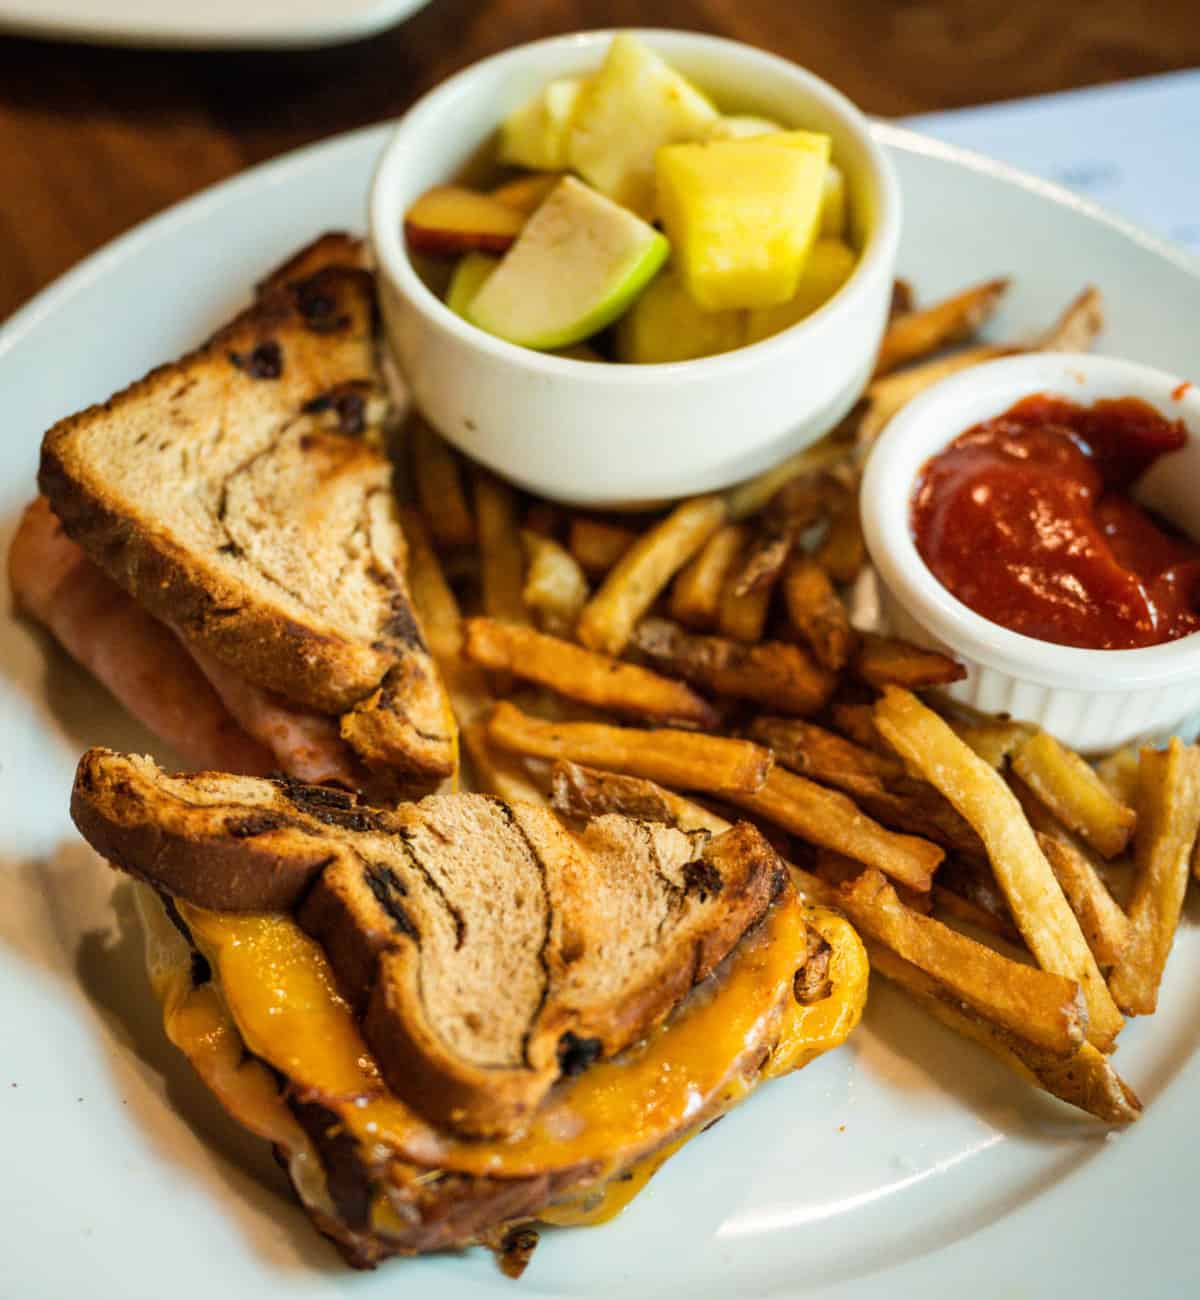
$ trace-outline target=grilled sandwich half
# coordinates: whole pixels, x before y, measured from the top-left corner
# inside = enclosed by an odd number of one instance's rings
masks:
[[[456,725],[407,591],[405,546],[383,443],[390,408],[378,366],[374,288],[357,241],[332,234],[310,246],[262,285],[255,303],[197,351],[49,430],[43,443],[39,480],[42,496],[28,511],[9,555],[15,599],[188,761],[252,772],[283,770],[300,779],[371,789],[382,797],[430,791],[455,770]]]
[[[862,1012],[868,974],[862,946],[844,919],[802,906],[779,857],[747,823],[715,837],[614,814],[568,822],[543,807],[470,794],[432,796],[394,809],[373,808],[335,789],[215,773],[169,776],[150,760],[93,749],[80,762],[71,804],[77,826],[104,858],[137,878],[152,979],[163,1005],[167,1032],[233,1117],[275,1146],[309,1215],[353,1264],[479,1242],[498,1245],[529,1222],[586,1223],[616,1212],[666,1156],[765,1080],[785,1074],[844,1041]]]

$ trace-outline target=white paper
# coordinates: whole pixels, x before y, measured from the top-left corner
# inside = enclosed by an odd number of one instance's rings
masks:
[[[961,147],[983,153],[1069,187],[1156,234],[1200,254],[1200,69],[1047,96],[908,118],[903,124]]]

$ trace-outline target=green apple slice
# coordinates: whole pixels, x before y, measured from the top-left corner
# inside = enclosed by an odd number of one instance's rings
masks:
[[[562,78],[550,82],[537,95],[514,111],[501,126],[498,162],[537,170],[562,171],[566,165],[566,140],[583,82],[580,78]]]
[[[669,254],[668,240],[651,225],[572,177],[564,178],[527,222],[521,234],[468,306],[465,317],[477,326],[508,341],[541,351],[565,347],[591,336],[621,315],[661,267]]]
[[[458,315],[465,316],[467,308],[500,262],[500,258],[476,251],[463,256],[456,265],[447,290],[445,300],[447,306]]]

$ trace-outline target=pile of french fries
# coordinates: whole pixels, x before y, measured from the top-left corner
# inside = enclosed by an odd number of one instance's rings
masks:
[[[951,372],[1008,352],[1086,348],[1103,324],[1099,293],[1089,288],[1042,335],[1021,345],[978,342],[977,333],[1004,299],[1006,281],[989,281],[921,311],[900,283],[874,376],[856,410],[822,442],[729,492],[695,497],[653,517],[595,515],[525,498],[488,472],[468,466],[416,418],[409,443],[415,504],[406,510],[412,592],[459,717],[469,782],[503,797],[546,802],[573,818],[618,812],[716,833],[741,816],[759,825],[784,856],[805,899],[843,911],[864,938],[873,967],[950,1028],[982,1045],[1026,1080],[1110,1124],[1135,1120],[1142,1106],[1109,1059],[1126,1016],[1153,1013],[1195,855],[1200,812],[1200,752],[1175,740],[1164,750],[1122,751],[1092,765],[1038,729],[1004,718],[964,717],[917,692],[955,681],[963,669],[947,656],[857,629],[848,613],[848,594],[866,567],[856,499],[861,466],[872,440],[907,400]]]

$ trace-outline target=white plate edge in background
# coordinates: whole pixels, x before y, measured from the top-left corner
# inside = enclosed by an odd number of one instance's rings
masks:
[[[296,5],[284,0],[164,0],[150,7],[141,0],[0,0],[0,34],[100,45],[188,49],[273,48],[310,48],[350,42],[371,36],[406,19],[431,0],[302,0]]]

